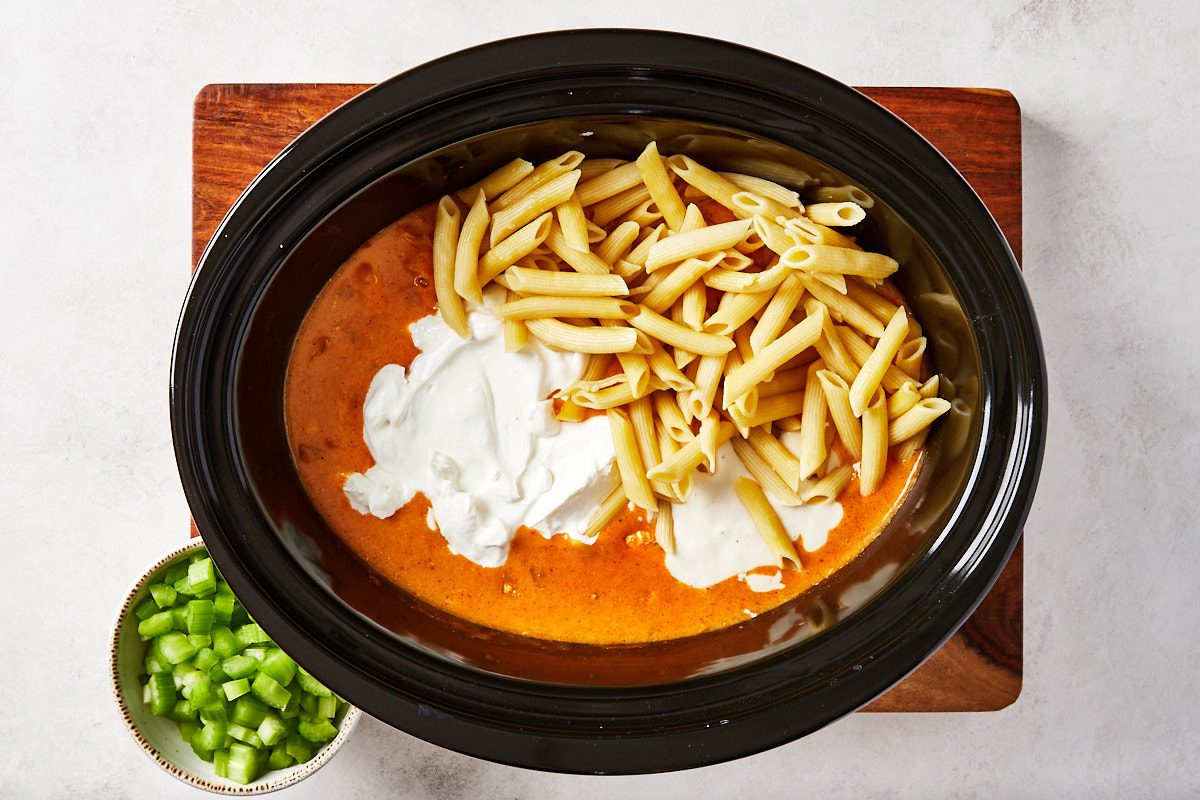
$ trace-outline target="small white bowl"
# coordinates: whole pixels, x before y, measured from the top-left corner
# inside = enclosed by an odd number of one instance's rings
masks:
[[[254,783],[243,785],[216,775],[212,764],[201,760],[180,736],[177,724],[169,719],[152,715],[142,699],[142,688],[138,678],[143,669],[144,645],[137,632],[137,620],[130,611],[148,595],[148,588],[161,571],[205,545],[197,538],[163,556],[135,582],[120,608],[111,640],[111,677],[115,699],[127,727],[140,748],[166,771],[181,781],[217,794],[246,796],[265,794],[294,784],[314,773],[329,761],[350,735],[362,712],[350,705],[343,713],[337,736],[323,747],[307,762],[280,770],[270,770]]]

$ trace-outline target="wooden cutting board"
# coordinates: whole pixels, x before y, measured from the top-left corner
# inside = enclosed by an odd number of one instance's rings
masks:
[[[214,84],[201,89],[194,104],[193,176],[193,268],[213,232],[235,200],[262,168],[294,138],[333,108],[370,87],[366,84]],[[939,149],[970,182],[996,218],[1019,260],[1021,252],[1021,131],[1019,106],[1011,94],[999,90],[947,88],[862,88],[863,92],[907,121]],[[965,625],[923,666],[864,710],[871,711],[996,711],[1016,701],[1021,689],[1023,658],[1023,545],[1019,546],[991,592]]]

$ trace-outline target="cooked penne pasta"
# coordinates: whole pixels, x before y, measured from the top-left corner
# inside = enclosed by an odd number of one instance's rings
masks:
[[[511,290],[521,294],[530,294],[587,297],[594,296],[605,296],[620,297],[629,293],[626,283],[620,276],[608,274],[600,275],[546,271],[514,266],[506,270],[504,275]]]
[[[717,441],[720,428],[720,418],[718,414],[713,414],[700,419],[700,424],[697,436],[702,454],[701,468],[711,474],[716,472],[717,450],[721,442]]]
[[[723,336],[730,335],[740,328],[768,303],[771,297],[771,292],[728,293],[723,296],[716,311],[704,322],[703,331]]]
[[[924,398],[935,397],[939,395],[940,383],[940,375],[934,375],[919,387],[919,393]]]
[[[791,561],[797,569],[801,569],[801,563],[794,544],[782,524],[777,514],[758,483],[748,478],[738,478],[735,482],[735,491],[749,514],[763,540],[780,561],[787,560]]]
[[[665,312],[698,280],[707,272],[715,268],[720,259],[721,254],[716,253],[703,257],[690,258],[672,268],[660,270],[649,276],[647,283],[654,280],[653,289],[644,296],[641,302],[646,307],[660,314]]]
[[[641,227],[637,222],[629,221],[618,226],[597,245],[593,251],[600,260],[611,266],[615,264],[625,256],[641,231]]]
[[[582,353],[613,353],[634,351],[638,344],[635,330],[626,328],[580,327],[554,319],[530,319],[525,321],[526,328],[544,344],[552,348]]]
[[[681,262],[689,258],[700,257],[730,248],[746,236],[752,224],[749,220],[737,220],[732,222],[703,227],[697,229],[679,233],[660,240],[651,247],[645,265],[648,272],[652,272],[662,267]]]
[[[585,216],[577,194],[573,194],[568,200],[556,207],[555,212],[559,228],[568,247],[585,251],[589,249],[588,226],[588,221]]]
[[[591,158],[587,158],[576,167],[581,171],[580,183],[589,181],[602,174],[607,173],[630,162],[622,159],[612,158],[595,159]]]
[[[804,392],[792,392],[783,394],[759,398],[757,405],[753,413],[740,419],[732,406],[727,411],[740,427],[747,430],[772,423],[787,417],[801,414],[803,407]]]
[[[737,191],[731,199],[735,207],[735,213],[744,218],[751,218],[757,215],[765,216],[770,219],[786,219],[800,214],[799,209],[790,208],[749,191]]]
[[[625,163],[620,166],[601,173],[579,185],[577,194],[583,207],[591,206],[633,188],[643,185],[641,170],[637,163]]]
[[[486,286],[498,275],[530,254],[537,247],[545,241],[551,230],[553,215],[548,212],[528,223],[487,251],[478,263],[478,282],[481,287]]]
[[[698,332],[671,320],[643,305],[639,308],[639,312],[630,320],[630,324],[649,335],[674,346],[683,348],[699,355],[723,355],[735,346],[730,338],[709,333]]]
[[[643,466],[647,467],[655,465],[661,461],[661,452],[657,436],[653,404],[649,397],[638,397],[629,404],[629,418],[633,428]]]
[[[817,371],[816,376],[825,399],[829,413],[840,440],[853,459],[858,462],[862,454],[862,428],[858,418],[854,414],[849,402],[849,388],[845,380],[838,374],[827,369]]]
[[[534,165],[525,159],[517,158],[504,165],[476,183],[455,193],[458,199],[465,203],[470,203],[481,190],[487,198],[496,198],[534,171]]]
[[[482,296],[478,273],[478,253],[488,225],[488,213],[484,193],[479,191],[462,225],[457,246],[454,265],[454,289],[464,299],[477,304],[482,304]]]
[[[680,370],[659,342],[651,339],[651,353],[647,354],[646,358],[651,371],[666,387],[676,392],[690,392],[696,385]]]
[[[782,431],[787,432],[799,432],[801,427],[801,420],[799,415],[790,415],[776,420],[774,424]]]
[[[663,461],[649,470],[647,475],[649,479],[672,483],[678,482],[689,476],[703,461],[704,457],[698,437],[692,436],[686,440],[678,450],[668,455],[664,454]],[[722,421],[718,426],[716,441],[717,446],[731,439],[736,432],[734,425]]]
[[[801,391],[806,388],[808,381],[808,366],[799,366],[777,372],[773,378],[758,385],[757,389],[760,397],[767,397],[790,392]]]
[[[763,240],[765,246],[777,255],[781,255],[798,244],[793,237],[789,236],[781,226],[761,215],[755,215],[753,219],[754,232]]]
[[[607,414],[610,425],[618,471],[625,494],[634,505],[650,511],[656,510],[657,506],[639,450],[633,426],[625,413],[617,409],[609,409]]]
[[[658,512],[655,519],[655,542],[667,553],[672,555],[675,551],[675,542],[672,504],[671,500],[659,498],[658,503]]]
[[[587,360],[580,381],[591,381],[598,380],[607,374],[612,360],[612,356],[608,354],[593,354],[587,356]]]
[[[666,231],[666,225],[659,225],[643,237],[625,257],[623,260],[636,265],[643,267],[650,250],[659,239],[663,236]]]
[[[673,230],[678,231],[683,224],[685,212],[685,207],[675,188],[668,172],[658,151],[656,142],[651,142],[639,156],[636,162],[640,172],[642,181],[645,185],[667,224]]]
[[[872,197],[857,187],[847,185],[845,186],[833,186],[817,187],[809,191],[809,195],[813,198],[814,202],[823,203],[829,203],[852,202],[864,209],[873,208],[874,202]]]
[[[852,358],[860,365],[866,361],[874,350],[857,332],[846,326],[834,326],[835,331],[839,335]],[[885,390],[889,392],[895,392],[906,382],[915,380],[899,370],[894,364],[888,366],[884,373],[882,384]]]
[[[712,409],[714,400],[725,368],[727,354],[703,356],[699,359],[694,382],[695,387],[690,393],[688,401],[693,418],[707,418]]]
[[[859,370],[858,364],[848,352],[842,339],[835,331],[831,319],[827,314],[821,336],[814,346],[820,358],[825,362],[826,366],[847,381],[853,381]],[[820,302],[814,299],[805,303],[806,310],[810,313],[815,312],[815,304]]]
[[[828,502],[836,500],[849,483],[853,475],[853,467],[847,464],[839,467],[829,472],[822,478],[801,494],[806,503],[811,502]]]
[[[736,172],[718,172],[719,175],[742,190],[746,191],[775,202],[784,207],[803,211],[803,204],[798,193],[773,181]]]
[[[817,373],[824,369],[824,361],[818,360],[807,366],[807,384],[813,386],[813,391],[805,391],[801,419],[799,460],[801,467],[801,478],[807,478],[814,474],[828,455],[825,433],[828,408],[824,391],[817,389],[818,380]]]
[[[696,281],[688,288],[677,302],[681,304],[681,315],[683,323],[695,330],[702,330],[707,313],[707,290],[702,281]]]
[[[638,185],[619,194],[596,203],[590,210],[592,222],[599,226],[605,226],[641,205],[650,199],[648,191],[644,185]]]
[[[437,206],[432,253],[434,285],[439,311],[446,324],[460,336],[465,338],[470,335],[462,299],[455,290],[454,281],[455,258],[460,230],[461,211],[452,198],[447,196],[440,199]]]
[[[889,437],[886,403],[883,390],[876,390],[874,398],[862,413],[862,453],[859,469],[859,483],[860,493],[864,498],[874,493],[881,484],[886,467]]]
[[[907,411],[900,415],[892,422],[888,440],[890,445],[896,445],[913,436],[918,432],[929,427],[933,421],[950,409],[951,403],[941,398],[933,397],[931,398],[922,398]]]
[[[777,337],[803,297],[805,291],[804,286],[798,276],[787,273],[771,298],[750,335],[750,347],[756,353]]]
[[[799,492],[804,483],[801,477],[801,469],[799,459],[765,426],[752,428],[747,440],[758,454],[784,482],[791,491]]]
[[[492,215],[489,245],[494,246],[519,228],[568,200],[574,191],[579,175],[577,169],[564,173],[515,200],[511,205],[506,206]]]
[[[734,203],[733,196],[740,191],[737,186],[710,169],[699,164],[692,158],[682,155],[675,155],[667,159],[667,166],[687,183],[739,216],[744,216]]]
[[[850,404],[856,415],[861,416],[882,382],[884,375],[904,340],[907,329],[907,315],[899,308],[888,324],[871,354],[863,363],[850,388]]]
[[[545,242],[552,252],[575,271],[582,274],[593,275],[608,275],[610,271],[609,265],[588,249],[585,243],[584,249],[578,249],[568,244],[565,235],[556,223],[551,228]]]
[[[856,225],[865,218],[865,211],[859,206],[851,202],[825,202],[808,205],[803,211],[809,219],[818,224],[832,227]]]
[[[822,225],[802,216],[794,216],[785,220],[775,219],[781,223],[785,231],[795,238],[796,244],[810,244],[825,245],[858,250],[862,249],[854,240],[829,227]]]
[[[617,218],[618,223],[633,222],[642,227],[650,227],[662,220],[663,216],[654,200],[649,198]]]
[[[493,215],[515,204],[552,181],[574,170],[583,159],[583,154],[576,151],[569,151],[539,165],[517,183],[489,204],[489,213]],[[554,206],[549,206],[544,210],[549,210]]]
[[[780,263],[768,269],[758,273],[734,272],[727,269],[717,268],[705,273],[702,279],[709,288],[729,293],[764,293],[777,288],[792,271],[784,264]]]
[[[922,336],[914,339],[908,339],[900,347],[894,361],[896,367],[906,374],[914,376],[921,376],[923,359],[926,348],[926,338]]]
[[[688,205],[685,211],[684,221],[678,233],[685,233],[697,230],[704,227],[707,223],[699,207],[694,203]]]
[[[774,372],[786,362],[815,343],[821,333],[825,313],[823,305],[818,314],[807,316],[804,321],[770,343],[726,376],[723,387],[724,402],[727,407],[736,399],[764,380],[768,374]]]
[[[633,398],[642,398],[650,391],[651,372],[646,357],[642,354],[634,352],[617,353],[616,357],[628,384]],[[625,327],[623,323],[612,320],[602,320],[601,325],[605,327]]]
[[[886,298],[875,289],[867,285],[861,277],[851,277],[846,282],[846,295],[863,307],[878,319],[885,323],[893,316],[898,306]]]
[[[564,317],[589,317],[603,320],[630,319],[637,311],[636,305],[627,301],[604,297],[542,296],[512,299],[495,308],[495,313],[503,320],[517,320]]]
[[[779,503],[788,506],[801,506],[804,501],[771,466],[769,462],[743,437],[734,437],[731,441],[735,454],[754,480]]]
[[[830,316],[856,328],[872,338],[879,338],[883,333],[885,325],[864,308],[846,296],[807,275],[801,274],[801,279],[809,293],[827,307]]]
[[[911,381],[905,383],[893,394],[887,398],[888,418],[893,419],[903,414],[917,404],[922,398],[917,386]]]
[[[780,258],[780,263],[792,268],[810,272],[834,273],[876,279],[888,277],[898,269],[898,262],[885,255],[824,245],[806,244],[795,246],[784,253]]]
[[[582,532],[582,539],[593,539],[627,506],[629,502],[622,484],[618,483],[616,487],[611,491],[591,518]]]
[[[656,392],[651,397],[657,418],[667,431],[671,438],[680,443],[685,443],[694,437],[686,421],[678,404],[673,396],[663,392]]]
[[[528,342],[527,330],[520,319],[503,319],[503,334],[506,352],[516,352],[522,350]],[[510,291],[506,293],[510,301],[516,296]]]

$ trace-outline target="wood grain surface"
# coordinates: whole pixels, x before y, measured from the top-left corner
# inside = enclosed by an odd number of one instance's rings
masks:
[[[368,88],[368,84],[214,84],[201,89],[194,104],[193,170],[193,267],[230,206],[261,169],[307,127],[340,104]],[[863,92],[909,123],[943,153],[970,182],[996,218],[1017,257],[1021,258],[1021,131],[1019,106],[1011,94],[1000,90],[944,88],[862,88]],[[1012,704],[1021,692],[1023,656],[1023,544],[1019,546],[988,596],[961,629],[932,658],[864,711],[995,711]]]

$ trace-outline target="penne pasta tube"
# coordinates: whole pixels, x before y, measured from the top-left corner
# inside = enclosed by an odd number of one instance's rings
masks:
[[[771,292],[751,292],[749,293],[726,293],[722,298],[717,309],[704,323],[703,328],[705,332],[721,335],[731,335],[746,323],[771,300]]]
[[[631,251],[627,254],[623,260],[636,265],[644,267],[645,261],[648,256],[650,250],[659,239],[663,236],[666,231],[666,225],[658,225],[637,243]]]
[[[658,313],[665,313],[687,290],[692,285],[719,262],[721,253],[714,253],[704,257],[690,258],[672,268],[661,270],[649,276],[648,281],[655,280],[654,288],[642,298],[642,305]]]
[[[582,374],[580,378],[580,382],[599,380],[607,374],[612,360],[612,356],[607,354],[593,354],[587,356],[587,360]]]
[[[605,226],[650,199],[648,191],[645,186],[640,184],[593,205],[590,209],[592,222],[599,226]]]
[[[805,289],[799,277],[787,273],[771,298],[750,335],[750,344],[752,351],[756,353],[777,337],[803,297]]]
[[[642,180],[670,229],[678,231],[683,224],[685,212],[685,207],[674,186],[671,178],[658,151],[656,142],[651,142],[639,156],[636,161]]]
[[[639,312],[630,320],[630,324],[649,335],[671,345],[682,348],[699,355],[723,355],[735,346],[731,338],[708,333],[695,331],[671,320],[643,305],[639,308]]]
[[[939,396],[940,380],[940,375],[933,375],[919,387],[919,393],[924,398],[929,398]]]
[[[624,257],[636,239],[641,229],[638,223],[631,221],[620,224],[598,244],[593,251],[598,258],[611,267]]]
[[[620,276],[608,274],[600,275],[547,271],[514,266],[507,269],[504,274],[509,289],[521,294],[531,294],[581,297],[606,296],[618,297],[628,294],[629,290],[625,282]]]
[[[852,202],[844,202],[825,202],[808,205],[803,211],[809,219],[818,224],[834,227],[855,225],[862,221],[866,215],[864,209]]]
[[[859,483],[860,493],[864,498],[874,493],[881,483],[886,469],[889,436],[886,403],[883,390],[876,390],[874,398],[862,413],[862,455],[859,467]]]
[[[675,542],[672,504],[670,500],[659,498],[658,503],[658,511],[655,521],[655,540],[667,554],[673,554],[675,550]]]
[[[835,331],[831,320],[827,314],[822,330],[822,334],[814,346],[820,358],[825,362],[826,366],[847,381],[853,381],[859,370],[859,366],[847,350],[840,336]],[[815,307],[819,302],[814,299],[804,305],[809,313],[815,313]]]
[[[757,389],[760,397],[767,397],[792,392],[801,391],[805,389],[808,383],[808,366],[799,366],[777,372],[773,378],[758,385]]]
[[[476,183],[457,192],[458,199],[465,203],[471,203],[479,191],[483,191],[485,198],[496,198],[534,171],[534,165],[525,159],[517,158],[497,169]]]
[[[687,183],[739,216],[744,216],[734,203],[733,196],[740,191],[737,186],[713,171],[699,164],[692,158],[682,155],[675,155],[666,160],[667,166]]]
[[[916,384],[910,381],[904,384],[893,394],[887,398],[888,418],[893,419],[903,414],[917,404],[922,398]]]
[[[582,327],[565,323],[555,319],[530,319],[525,322],[527,329],[545,345],[562,350],[583,353],[607,353],[630,352],[638,346],[636,332],[629,328]]]
[[[506,352],[516,352],[522,350],[528,342],[527,330],[521,320],[517,319],[503,319],[503,334]],[[510,300],[516,296],[510,291],[506,293]]]
[[[807,272],[834,273],[876,279],[886,278],[896,272],[899,266],[898,262],[885,255],[824,245],[804,244],[795,246],[780,256],[780,264]]]
[[[822,225],[802,216],[794,216],[782,221],[777,217],[776,222],[782,224],[784,230],[795,238],[797,244],[811,244],[826,245],[857,250],[861,250],[854,240],[829,227]]]
[[[924,447],[929,430],[928,427],[921,430],[915,435],[895,446],[893,456],[898,461],[902,463],[908,463]]]
[[[569,400],[564,400],[555,414],[556,419],[563,421],[579,422],[584,418],[585,409]]]
[[[796,241],[786,233],[782,227],[762,215],[755,215],[753,219],[754,230],[762,240],[765,246],[776,254],[781,255],[796,245]]]
[[[716,472],[717,450],[721,442],[718,441],[721,420],[719,414],[712,414],[701,419],[697,438],[699,442],[702,455],[701,468],[711,474]]]
[[[807,478],[815,473],[828,456],[825,433],[828,407],[824,390],[817,390],[818,380],[817,373],[824,369],[824,362],[818,359],[807,366],[807,383],[814,387],[812,391],[805,391],[801,419],[799,460],[801,467],[801,478]]]
[[[454,265],[454,289],[464,299],[477,304],[482,304],[482,296],[478,273],[478,256],[482,241],[488,225],[488,212],[484,193],[479,191],[463,223],[457,246]]]
[[[478,263],[478,281],[481,287],[486,286],[498,275],[508,268],[527,256],[548,237],[552,226],[552,215],[548,212],[528,223],[487,251]]]
[[[688,205],[685,211],[684,221],[678,232],[684,233],[696,230],[705,227],[707,223],[699,207],[694,203]]]
[[[698,437],[693,436],[686,440],[678,450],[664,457],[663,461],[651,468],[648,472],[649,479],[672,483],[679,482],[691,474],[702,462],[704,457]],[[718,426],[716,439],[717,447],[729,440],[736,432],[735,426],[726,422],[720,422]]]
[[[883,335],[884,326],[880,321],[864,308],[852,300],[824,284],[807,275],[801,274],[801,279],[809,293],[826,306],[830,315],[874,338],[878,338]]]
[[[873,208],[874,202],[872,197],[857,187],[847,185],[841,186],[817,187],[808,192],[815,202],[829,203],[852,202],[865,209]]]
[[[610,492],[590,519],[582,533],[582,539],[593,539],[619,514],[621,510],[627,507],[629,501],[622,484],[618,483],[616,487]]]
[[[636,305],[628,301],[604,297],[536,296],[509,300],[495,309],[495,313],[503,320],[516,320],[565,317],[584,317],[604,320],[629,319],[636,313]]]
[[[559,228],[567,246],[578,250],[589,251],[588,222],[585,216],[577,194],[572,194],[569,199],[555,208],[555,212]]]
[[[575,271],[582,274],[593,275],[608,275],[610,271],[609,265],[589,250],[586,243],[584,249],[576,249],[568,244],[565,235],[557,224],[552,226],[545,242],[552,252]]]
[[[730,248],[743,239],[750,230],[751,224],[750,220],[736,220],[736,221],[703,227],[685,232],[681,232],[660,240],[651,247],[645,265],[648,272],[695,257],[700,257]]]
[[[695,384],[679,369],[660,343],[655,340],[651,339],[651,352],[647,356],[647,361],[651,371],[667,388],[677,392],[688,392],[695,388]]]
[[[648,394],[651,374],[647,361],[644,355],[634,352],[617,353],[616,356],[630,389],[633,398],[640,398]],[[601,325],[607,327],[625,327],[622,323],[612,320],[602,320]]]
[[[924,430],[930,426],[933,421],[950,409],[951,403],[941,398],[922,398],[907,411],[896,418],[892,423],[887,442],[891,445],[896,445]]]
[[[521,180],[490,203],[489,212],[493,215],[515,204],[552,181],[574,170],[583,159],[583,154],[576,151],[569,151],[539,165]],[[546,208],[547,211],[558,203],[554,203]]]
[[[588,240],[589,244],[595,244],[600,242],[607,237],[608,233],[606,229],[596,224],[588,219],[587,224]]]
[[[851,407],[857,415],[861,416],[882,382],[884,374],[893,360],[907,333],[907,318],[903,310],[898,310],[889,322],[871,354],[862,364],[859,372],[851,385],[849,395]]]
[[[640,168],[638,164],[627,162],[606,172],[601,173],[585,182],[580,184],[577,193],[581,203],[585,207],[593,205],[643,184]]]
[[[643,466],[648,465],[653,466],[661,461],[661,453],[657,436],[653,407],[653,403],[649,397],[641,397],[632,401],[628,408],[629,418],[633,428]]]
[[[919,376],[922,371],[922,365],[927,341],[925,337],[921,336],[914,339],[909,339],[902,344],[898,351],[894,362],[896,367],[908,375]]]
[[[681,316],[683,323],[694,330],[702,330],[707,313],[707,291],[703,281],[696,281],[686,290],[678,301],[681,305]]]
[[[493,213],[489,244],[494,246],[519,228],[569,199],[574,191],[579,175],[578,171],[573,170],[560,175],[519,198],[510,205]]]
[[[852,277],[846,281],[846,295],[863,307],[878,319],[886,323],[894,314],[898,306],[873,288],[864,283],[861,277]]]
[[[718,264],[718,267],[724,270],[739,273],[755,265],[754,259],[734,249],[727,249]],[[746,241],[744,240],[738,243],[738,247]]]
[[[790,415],[776,420],[774,424],[782,431],[787,432],[799,432],[801,425],[801,420],[799,415]]]
[[[610,408],[607,413],[611,431],[618,471],[625,494],[633,504],[649,511],[657,510],[657,505],[640,454],[633,426],[627,416],[620,409]]]
[[[718,174],[740,189],[772,201],[784,207],[803,211],[803,204],[798,193],[773,181],[736,172],[718,172]]]
[[[758,454],[784,482],[791,491],[799,492],[804,483],[800,474],[801,470],[798,458],[770,432],[767,426],[752,428],[747,440]]]
[[[780,184],[804,188],[818,182],[809,173],[804,170],[776,159],[757,156],[746,156],[740,151],[722,155],[721,162],[733,170],[766,178]]]
[[[827,502],[836,500],[841,493],[849,483],[853,474],[852,466],[848,464],[839,467],[831,471],[805,491],[801,493],[806,502]]]
[[[648,228],[659,222],[663,217],[655,202],[652,198],[644,201],[618,218],[618,223],[633,222],[641,228]]]
[[[580,183],[589,181],[598,176],[630,163],[624,159],[611,158],[604,158],[600,159],[592,158],[587,158],[576,167],[581,171]]]
[[[733,406],[726,411],[734,418],[739,427],[747,430],[774,422],[794,415],[798,416],[802,413],[804,392],[793,392],[759,398],[754,413],[737,419]]]
[[[446,324],[460,336],[465,338],[470,335],[462,299],[454,289],[454,267],[460,228],[461,210],[451,197],[445,196],[440,199],[437,206],[432,253],[434,284],[439,312]]]
[[[780,560],[780,565],[785,560],[791,561],[797,569],[801,569],[801,563],[793,542],[759,484],[750,478],[738,478],[735,482],[735,491],[751,518],[758,532],[768,547]]]
[[[709,288],[730,293],[752,293],[769,292],[779,286],[790,273],[790,268],[780,263],[768,269],[758,273],[734,272],[727,269],[717,268],[705,273],[702,279]]]
[[[694,382],[695,387],[689,394],[688,403],[692,416],[696,418],[706,418],[710,414],[725,366],[727,355],[723,354],[717,356],[709,355],[703,356],[699,359]]]
[[[723,401],[726,407],[765,379],[768,374],[775,371],[790,359],[814,344],[820,336],[825,315],[823,305],[818,314],[806,316],[805,320],[768,344],[737,368],[726,375],[723,388]]]
[[[767,460],[744,438],[735,437],[730,441],[738,459],[757,483],[778,502],[787,506],[799,506],[804,504],[803,498],[792,489],[784,478],[775,471]]]
[[[854,415],[849,402],[849,388],[846,382],[841,376],[830,370],[824,369],[815,373],[839,438],[854,461],[860,461],[862,454],[862,428],[858,418]]]
[[[748,191],[738,191],[731,198],[735,206],[735,213],[744,218],[751,218],[756,215],[761,215],[770,219],[789,218],[801,214],[800,209],[790,208],[774,201]]]
[[[653,403],[656,416],[672,439],[680,443],[685,443],[691,439],[693,435],[674,397],[666,392],[656,392],[650,396]]]
[[[857,332],[848,327],[842,326],[834,326],[834,330],[840,337],[847,351],[858,365],[864,363],[874,350]],[[893,365],[889,365],[885,371],[882,381],[882,386],[889,392],[896,392],[905,382],[914,381],[912,377],[905,374]]]

